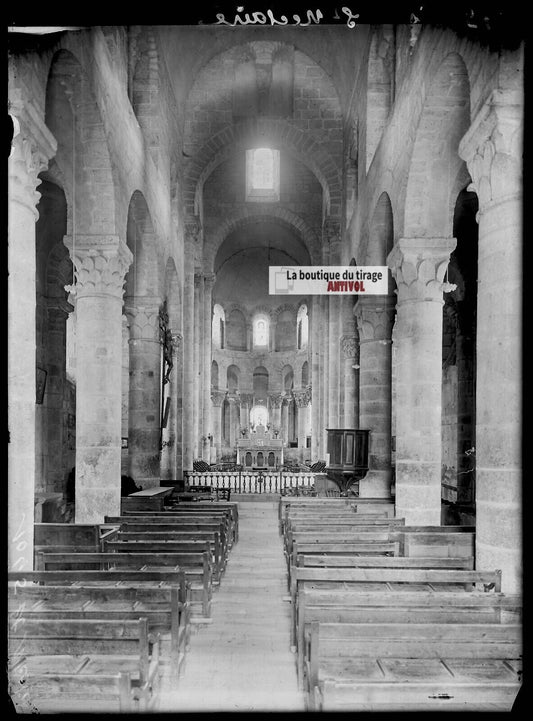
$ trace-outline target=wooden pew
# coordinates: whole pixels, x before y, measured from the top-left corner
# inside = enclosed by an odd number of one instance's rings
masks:
[[[87,694],[87,710],[91,710],[94,700],[94,681],[75,683],[75,676],[107,676],[107,683],[102,685],[101,692],[111,687],[116,691],[116,686],[109,683],[109,678],[121,672],[129,674],[130,687],[127,695],[124,678],[119,698],[125,705],[127,696],[138,702],[139,710],[144,711],[153,706],[159,683],[160,635],[148,631],[148,619],[142,617],[135,620],[70,619],[60,618],[50,620],[39,618],[25,618],[15,613],[9,615],[8,633],[9,637],[10,680],[13,688],[17,680],[25,683],[27,679],[32,679],[33,691],[47,696],[47,682],[49,674],[60,683],[63,672],[68,678],[68,686],[78,695]],[[58,711],[62,710],[63,692],[57,698]],[[38,709],[40,700],[37,696],[30,700]],[[83,708],[80,698],[78,708]]]
[[[297,554],[289,570],[289,588],[294,567],[341,568],[413,568],[470,570],[474,569],[474,557],[461,557],[457,558],[443,557],[411,557],[376,555],[369,556],[355,555],[343,555],[337,554],[333,555],[321,554]]]
[[[221,548],[221,552],[224,556],[228,556],[231,546],[227,527],[224,520],[215,521],[177,520],[163,521],[159,519],[148,522],[135,522],[125,521],[121,522],[118,535],[121,536],[125,533],[130,533],[147,532],[153,534],[170,534],[184,532],[192,532],[200,534],[204,532],[215,532],[219,534]]]
[[[361,530],[343,531],[316,530],[312,531],[288,531],[286,538],[287,553],[291,555],[293,543],[322,543],[326,542],[334,543],[373,542],[399,542],[399,555],[440,556],[450,556],[454,557],[475,555],[475,533],[471,526],[455,526],[451,527],[443,526],[427,527],[429,531],[422,531],[420,527],[401,526],[387,528],[368,530],[369,526],[361,526]],[[417,553],[404,553],[413,548],[413,544],[417,545]]]
[[[233,533],[235,544],[239,538],[239,509],[237,503],[217,502],[208,504],[198,503],[180,503],[171,507],[166,507],[164,511],[124,511],[123,516],[131,516],[152,518],[162,516],[169,518],[174,516],[180,517],[186,514],[191,514],[191,516],[221,514],[230,519],[230,527]]]
[[[471,592],[481,585],[486,589],[497,593],[501,592],[501,570],[485,571],[442,569],[392,568],[312,568],[294,566],[291,577],[291,646],[295,646],[297,641],[297,613],[299,592],[304,588],[315,588],[320,587],[331,590],[345,590],[347,584],[359,584],[359,590],[386,590],[396,592],[433,590],[438,591],[447,590],[451,591],[464,589],[465,592]]]
[[[396,593],[388,591],[357,591],[355,586],[347,590],[324,590],[320,588],[303,588],[298,595],[297,622],[297,666],[300,686],[303,690],[303,642],[305,625],[312,621],[344,623],[348,622],[365,623],[495,623],[520,624],[522,620],[522,599],[519,595],[473,591],[469,593],[442,591],[438,593],[421,591]]]
[[[191,511],[178,511],[144,514],[134,514],[132,513],[119,516],[106,516],[105,520],[110,523],[120,524],[123,523],[175,523],[178,525],[182,522],[210,523],[217,522],[222,523],[231,546],[238,540],[238,530],[233,520],[233,515],[228,511],[220,511],[216,510],[211,513],[204,512],[194,513]]]
[[[196,582],[201,587],[201,606],[203,614],[207,619],[210,615],[210,607],[212,595],[212,572],[211,555],[208,550],[195,553],[168,553],[152,551],[148,553],[124,552],[81,553],[61,554],[39,552],[36,571],[72,570],[93,568],[95,570],[130,568],[138,570],[153,570],[163,567],[168,567],[183,571],[191,590],[189,602],[193,606],[196,601],[194,592]]]
[[[140,614],[148,618],[149,628],[161,634],[161,648],[163,659],[169,658],[171,673],[175,676],[179,675],[181,666],[190,642],[191,624],[191,610],[188,600],[182,601],[179,597],[180,589],[176,586],[159,587],[154,585],[130,586],[73,586],[37,585],[29,582],[24,585],[16,585],[12,582],[8,586],[8,610],[22,615],[36,614],[43,617],[60,613],[63,618],[76,617],[91,619],[106,618],[112,620],[138,619]]]
[[[309,710],[396,711],[445,710],[486,710],[494,703],[494,710],[510,710],[520,685],[518,672],[521,654],[521,627],[517,625],[487,624],[353,623],[328,623],[312,622],[307,624],[304,634],[304,663],[308,704]]]
[[[153,552],[177,552],[180,548],[171,544],[190,543],[194,541],[208,543],[213,557],[213,573],[215,581],[219,581],[227,564],[227,556],[224,552],[220,540],[220,535],[218,531],[194,531],[154,532],[150,531],[124,532],[120,531],[113,539],[105,543],[104,550],[110,550],[128,552],[141,551],[146,553]]]

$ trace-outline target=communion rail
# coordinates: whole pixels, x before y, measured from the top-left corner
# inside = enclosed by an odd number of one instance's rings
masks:
[[[230,489],[231,493],[250,494],[263,494],[310,495],[314,490],[314,473],[281,471],[274,473],[267,473],[243,471],[207,472],[184,471],[186,486],[203,486],[215,489]]]

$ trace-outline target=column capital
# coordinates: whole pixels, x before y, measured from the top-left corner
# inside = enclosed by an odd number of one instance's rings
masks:
[[[472,187],[478,195],[480,211],[488,204],[514,197],[522,193],[522,155],[523,133],[523,91],[495,89],[480,110],[459,145],[459,155],[466,162],[472,181]]]
[[[346,335],[341,337],[341,346],[344,358],[349,359],[356,359],[357,355],[358,348],[358,344],[356,336],[348,336]]]
[[[381,340],[390,341],[395,315],[395,298],[388,296],[384,297],[380,296],[359,296],[358,300],[354,307],[354,315],[356,319],[358,327],[360,342],[364,342],[374,340]]]
[[[304,407],[309,405],[311,401],[311,393],[309,388],[302,390],[294,391],[293,393],[297,407],[299,408]]]
[[[9,191],[10,199],[23,205],[31,210],[38,219],[38,212],[36,208],[40,198],[40,194],[36,189],[41,181],[38,177],[39,173],[47,168],[49,160],[55,155],[57,148],[57,141],[47,127],[41,115],[34,105],[31,99],[22,97],[22,89],[16,88],[10,91],[9,106],[9,113],[13,121],[14,131],[8,163]]]
[[[282,404],[283,398],[281,394],[282,393],[273,393],[268,396],[271,406],[275,408],[280,408]]]
[[[204,288],[208,290],[212,290],[213,287],[216,279],[216,274],[214,273],[207,273],[209,274],[204,274]]]
[[[193,244],[199,243],[201,236],[202,227],[199,216],[189,216],[185,222],[185,239],[187,243]]]
[[[195,289],[200,287],[200,285],[203,281],[203,273],[201,268],[195,268],[194,271],[194,283]]]
[[[442,301],[442,293],[454,290],[456,286],[443,281],[449,262],[450,256],[456,246],[456,238],[400,238],[387,258],[387,263],[390,268],[398,286],[398,302],[413,301]]]
[[[76,282],[74,286],[66,286],[65,289],[78,298],[87,296],[106,295],[114,296],[122,300],[126,273],[133,259],[133,255],[125,243],[117,236],[101,236],[75,235],[75,243],[72,236],[64,236],[63,242],[69,250],[70,256],[75,268]]]
[[[217,390],[211,390],[211,399],[213,403],[214,406],[219,407],[221,406],[226,396],[226,392],[225,391]]]
[[[125,299],[124,309],[124,313],[127,317],[130,330],[130,340],[147,340],[159,342],[160,330],[160,298],[152,296],[130,296]]]

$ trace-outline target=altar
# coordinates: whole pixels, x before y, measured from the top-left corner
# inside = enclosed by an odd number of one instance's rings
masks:
[[[249,437],[240,438],[237,442],[237,463],[243,466],[245,470],[275,470],[283,465],[283,443],[282,439],[272,438],[269,431],[263,425],[258,425],[255,430],[250,433]]]

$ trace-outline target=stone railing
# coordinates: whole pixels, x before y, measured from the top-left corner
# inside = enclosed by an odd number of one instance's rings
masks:
[[[280,471],[275,473],[239,471],[213,472],[197,472],[185,471],[186,486],[203,486],[210,487],[214,490],[219,489],[230,489],[231,493],[259,494],[304,495],[310,494],[314,489],[314,473]]]

